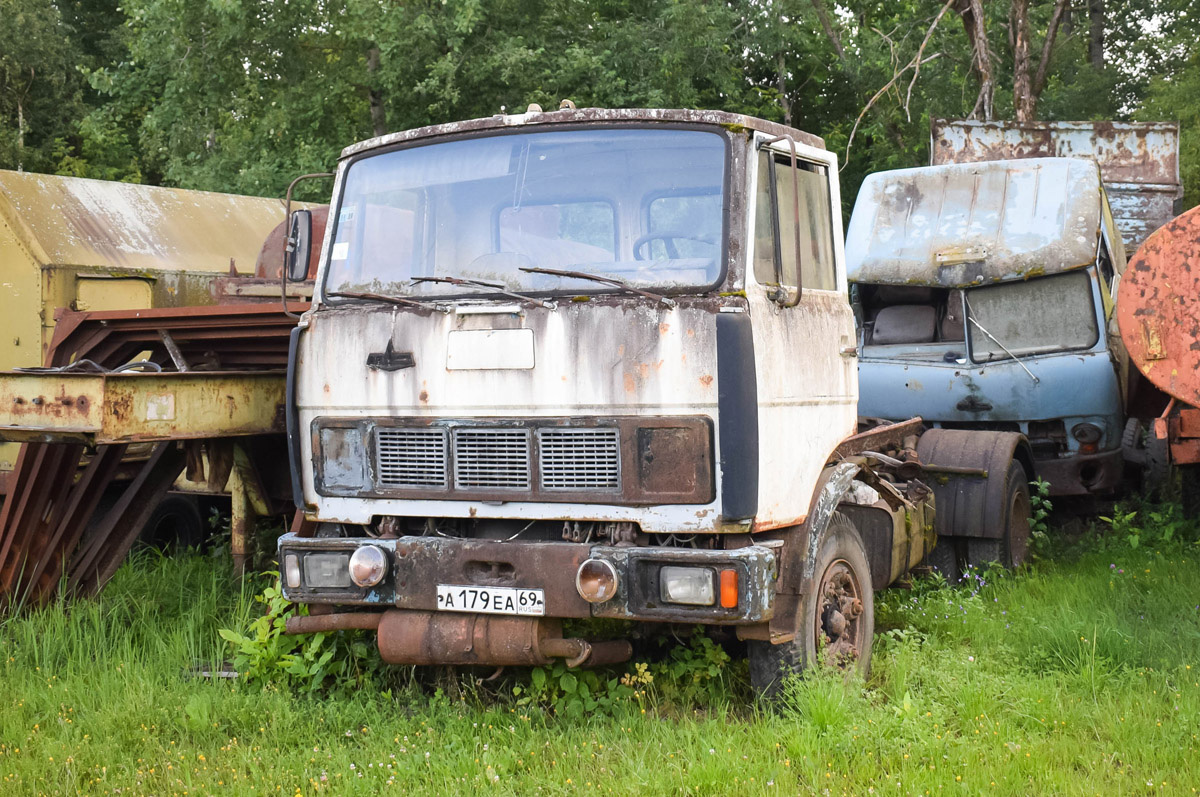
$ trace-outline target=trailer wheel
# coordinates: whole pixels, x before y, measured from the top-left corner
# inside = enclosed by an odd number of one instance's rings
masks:
[[[170,494],[163,498],[149,519],[139,535],[139,541],[148,546],[169,551],[179,551],[193,547],[199,547],[203,540],[203,523],[197,501],[193,496]]]
[[[843,670],[855,669],[865,676],[869,669],[874,627],[872,579],[864,545],[857,529],[845,515],[835,512],[818,545],[813,578],[800,598],[798,633],[792,641],[776,645],[763,641],[748,642],[751,684],[756,693],[768,698],[778,697],[786,675],[800,673],[819,662]]]
[[[1018,567],[1027,560],[1031,522],[1031,509],[1028,484],[1023,466],[1015,461],[1010,464],[1006,477],[1004,510],[1006,514],[1001,539],[967,538],[967,564],[978,569],[995,561],[1008,569]]]
[[[1127,435],[1123,437],[1122,454],[1141,468],[1141,491],[1145,494],[1161,501],[1170,498],[1175,467],[1172,466],[1169,442],[1164,439],[1160,439],[1138,419],[1130,419],[1127,426]],[[1132,434],[1133,448],[1125,446],[1125,440],[1129,433],[1128,426],[1135,426],[1136,430]]]

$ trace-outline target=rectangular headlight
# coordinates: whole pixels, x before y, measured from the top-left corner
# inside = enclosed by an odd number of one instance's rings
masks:
[[[363,490],[367,485],[367,452],[364,428],[356,424],[350,425],[332,425],[319,428],[318,486],[320,490],[335,494]]]
[[[663,601],[672,603],[705,606],[712,606],[715,602],[714,575],[710,568],[700,567],[663,566],[660,571],[660,596]]]
[[[348,588],[352,586],[349,570],[350,553],[308,553],[303,557],[304,585],[311,588]]]

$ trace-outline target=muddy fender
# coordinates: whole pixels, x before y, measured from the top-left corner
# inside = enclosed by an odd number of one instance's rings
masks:
[[[776,613],[770,624],[773,632],[794,633],[799,620],[797,613],[800,598],[807,584],[814,576],[820,541],[848,490],[861,469],[858,463],[847,461],[825,469],[804,523],[793,529],[781,555],[777,595],[791,598],[776,600]]]
[[[927,481],[934,493],[936,504],[935,529],[943,552],[954,546],[967,564],[978,565],[988,561],[998,561],[1007,566],[1017,566],[1025,560],[1029,538],[1028,444],[1022,435],[1009,432],[933,429],[920,436],[917,449],[920,461],[932,470],[927,473]],[[956,475],[936,472],[938,466],[981,470],[987,475]]]

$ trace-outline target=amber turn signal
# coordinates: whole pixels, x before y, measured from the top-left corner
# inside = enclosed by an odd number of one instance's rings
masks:
[[[738,605],[738,574],[737,570],[731,569],[721,570],[719,576],[719,583],[720,605],[724,608],[736,608]]]

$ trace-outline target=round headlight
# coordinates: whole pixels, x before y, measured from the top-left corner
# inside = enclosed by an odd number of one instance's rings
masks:
[[[388,558],[386,554],[380,547],[372,545],[366,545],[357,548],[351,556],[348,567],[351,580],[360,587],[369,587],[378,584],[383,578],[386,573],[388,565]]]
[[[618,577],[614,568],[609,562],[598,559],[587,559],[579,568],[576,580],[577,591],[583,599],[591,603],[600,603],[608,600],[616,595],[618,584]]]
[[[1087,422],[1074,425],[1071,430],[1072,436],[1079,442],[1083,444],[1094,444],[1098,442],[1102,435],[1102,430],[1097,426]]]

